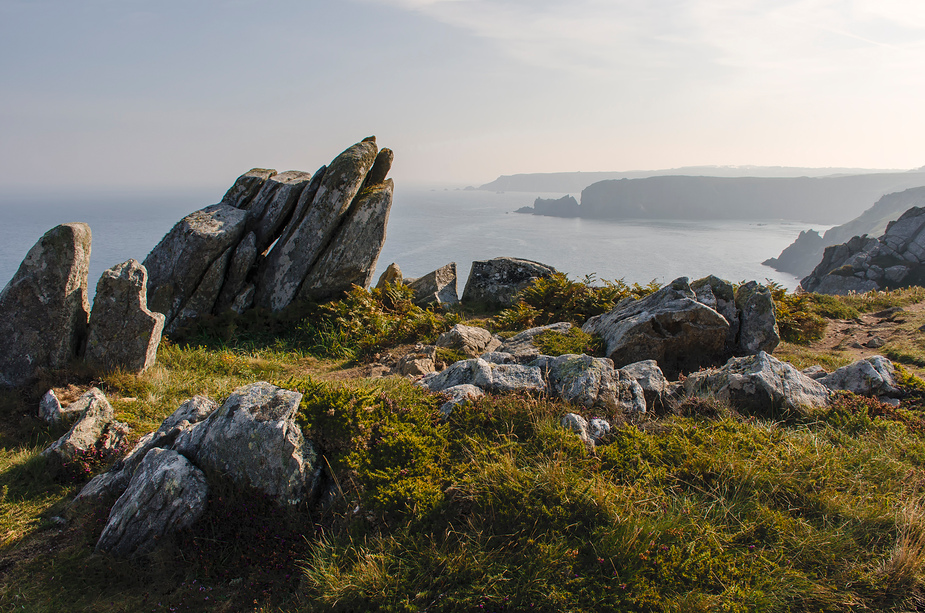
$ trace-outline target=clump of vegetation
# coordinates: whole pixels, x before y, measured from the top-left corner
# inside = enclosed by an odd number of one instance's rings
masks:
[[[603,339],[599,336],[586,333],[579,326],[574,326],[565,334],[549,330],[534,336],[533,343],[543,355],[557,356],[567,354],[585,354],[597,356],[603,355],[604,349]]]
[[[498,330],[520,330],[531,327],[566,321],[580,326],[591,317],[610,311],[623,298],[641,298],[659,289],[660,285],[654,280],[644,286],[637,283],[628,286],[622,279],[613,281],[603,280],[599,285],[591,274],[578,281],[569,280],[566,274],[558,272],[548,277],[536,279],[533,283],[518,294],[515,306],[501,312],[493,321]]]

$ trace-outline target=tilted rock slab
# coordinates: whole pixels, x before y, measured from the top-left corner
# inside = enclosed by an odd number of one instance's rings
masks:
[[[565,401],[589,408],[598,407],[613,410],[642,414],[646,413],[646,403],[643,389],[635,379],[625,372],[615,369],[612,361],[606,358],[596,358],[586,355],[568,354],[556,357],[542,356],[534,364],[540,367],[548,379],[550,387]]]
[[[618,367],[642,360],[655,359],[667,376],[674,377],[683,372],[690,372],[719,361],[724,356],[729,323],[722,315],[697,300],[686,279],[682,277],[643,299],[622,301],[610,312],[590,318],[581,329],[587,333],[600,335],[606,343],[606,353]]]
[[[744,354],[752,354],[762,351],[770,353],[779,345],[780,338],[776,320],[776,310],[770,290],[754,280],[740,286],[736,292],[735,303],[740,312],[741,321],[739,334],[738,351]]]
[[[248,232],[234,250],[228,263],[223,285],[215,302],[213,310],[215,314],[220,314],[230,308],[234,308],[236,298],[241,294],[247,284],[247,278],[259,254],[256,235],[252,232]]]
[[[833,372],[817,379],[822,385],[833,391],[846,391],[861,395],[897,397],[902,393],[893,377],[895,370],[891,361],[883,356],[873,356],[839,368]]]
[[[122,442],[129,430],[128,426],[115,420],[113,409],[103,393],[97,388],[91,388],[76,401],[87,404],[82,414],[68,432],[43,451],[42,455],[49,460],[52,471],[74,460],[79,456],[95,449],[105,453],[116,449]]]
[[[456,324],[449,330],[441,334],[436,341],[436,347],[452,349],[474,357],[486,352],[491,352],[499,348],[502,344],[488,330],[477,326],[469,326],[462,324]]]
[[[90,227],[82,223],[70,223],[53,227],[31,248],[15,274],[0,294],[0,337],[2,344],[0,355],[0,386],[13,387],[24,385],[35,378],[39,369],[57,369],[65,366],[78,355],[86,338],[89,309],[87,282],[91,244]]]
[[[240,209],[246,209],[253,199],[260,191],[268,179],[276,175],[276,171],[273,169],[254,168],[238,177],[232,186],[222,198],[221,204]]]
[[[146,455],[131,480],[125,492],[116,502],[95,548],[96,552],[107,552],[120,557],[134,557],[146,554],[156,548],[161,539],[179,530],[190,526],[201,516],[206,507],[209,489],[204,473],[175,451],[162,449],[152,449]]]
[[[98,283],[89,324],[89,331],[85,357],[88,362],[112,369],[120,369],[139,374],[155,364],[165,320],[164,314],[151,312],[147,307],[147,273],[144,267],[133,258],[104,272]]]
[[[344,219],[375,160],[378,152],[375,139],[371,138],[356,144],[341,153],[327,168],[310,205],[306,207],[302,218],[293,220],[292,232],[280,238],[268,255],[258,278],[256,297],[257,304],[273,311],[281,311],[295,299],[306,277],[321,256]]]
[[[722,368],[695,372],[688,376],[683,383],[685,393],[692,396],[712,397],[729,404],[737,410],[769,415],[782,411],[796,411],[804,407],[823,407],[828,404],[829,392],[824,385],[806,376],[788,363],[782,362],[762,351],[755,355],[730,359]]]
[[[715,276],[711,275],[695,281],[689,285],[696,296],[697,301],[715,310],[723,316],[729,324],[726,340],[726,352],[730,354],[736,351],[739,336],[740,324],[739,310],[736,305],[736,297],[734,288],[732,284]]]
[[[273,176],[268,179],[252,202],[247,205],[246,209],[250,218],[249,227],[254,233],[257,254],[263,253],[278,237],[293,213],[304,189],[310,184],[312,174],[300,171],[288,171]]]
[[[227,263],[244,233],[247,217],[246,211],[223,204],[216,204],[192,213],[178,222],[149,254],[143,263],[148,273],[148,305],[151,310],[165,314],[165,328],[169,331],[175,328],[174,320],[186,306],[188,315],[210,313],[222,284]],[[199,291],[196,302],[204,305],[212,300],[205,309],[198,305],[195,310],[186,303]]]
[[[459,300],[457,293],[457,271],[455,261],[446,265],[411,282],[409,286],[414,292],[414,303],[419,306],[457,304]]]
[[[469,304],[477,304],[513,306],[516,294],[527,287],[534,279],[548,277],[557,272],[553,267],[533,261],[500,256],[491,260],[473,262],[463,295],[462,302]]]
[[[298,300],[322,300],[336,298],[351,290],[353,285],[369,288],[377,261],[386,237],[386,230],[394,189],[392,179],[364,188],[358,195],[343,224],[330,244],[305,279],[297,295]]]
[[[266,382],[258,382],[237,389],[222,405],[206,419],[180,434],[173,447],[205,471],[224,475],[240,486],[249,487],[268,495],[281,504],[292,504],[300,502],[308,497],[317,478],[318,461],[317,454],[311,442],[305,440],[295,418],[302,394],[280,388]]]

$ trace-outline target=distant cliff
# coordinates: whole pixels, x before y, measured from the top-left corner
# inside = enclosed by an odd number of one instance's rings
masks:
[[[767,259],[764,264],[782,272],[787,272],[799,277],[807,276],[821,261],[825,248],[838,244],[847,243],[850,238],[863,235],[880,236],[885,232],[889,222],[897,218],[911,207],[925,207],[925,187],[917,187],[883,196],[877,202],[858,217],[844,224],[830,228],[823,236],[812,230],[800,233],[799,237],[776,258]]]
[[[569,194],[558,199],[549,199],[537,198],[534,202],[534,207],[523,207],[514,212],[546,216],[563,217],[574,217],[578,216],[579,208],[579,204],[575,198]]]

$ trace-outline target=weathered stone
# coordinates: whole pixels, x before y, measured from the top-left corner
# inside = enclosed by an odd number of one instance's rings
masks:
[[[49,460],[52,471],[73,461],[79,456],[95,450],[104,454],[109,453],[118,448],[128,431],[128,426],[115,421],[113,409],[103,393],[97,388],[92,388],[73,404],[83,407],[81,417],[76,421],[68,432],[41,453]]]
[[[740,325],[738,351],[743,354],[754,354],[760,351],[771,353],[776,348],[780,341],[776,318],[776,311],[770,289],[753,281],[740,286],[736,292],[735,303],[740,312]]]
[[[414,303],[419,306],[455,304],[459,302],[457,294],[457,280],[456,263],[452,262],[411,282],[409,286],[414,292]]]
[[[343,224],[304,281],[297,295],[300,300],[323,300],[338,297],[351,290],[354,285],[368,289],[386,237],[386,229],[393,196],[393,180],[383,182],[367,187],[358,194]]]
[[[162,539],[179,530],[190,526],[200,517],[205,509],[208,496],[208,487],[205,474],[174,450],[154,449],[149,451],[131,480],[126,491],[114,505],[96,547],[96,552],[107,552],[120,557],[133,557],[143,555],[154,550]]]
[[[828,404],[828,390],[820,383],[806,376],[789,364],[778,360],[764,351],[754,355],[730,359],[722,368],[705,370],[690,374],[683,383],[685,393],[694,396],[714,397],[729,404],[739,411],[773,415],[781,411],[797,411],[804,407],[822,407]]]
[[[61,369],[77,356],[86,337],[89,309],[87,294],[87,280],[91,243],[91,229],[84,223],[70,223],[57,226],[49,231],[31,248],[15,274],[0,294],[0,336],[3,340],[3,349],[0,353],[0,386],[15,387],[26,384],[35,378],[39,369]]]
[[[817,380],[830,390],[836,391],[840,390],[868,396],[884,396],[895,397],[901,393],[893,377],[894,367],[888,359],[882,356],[873,356],[837,369],[833,372]]]
[[[133,258],[104,272],[98,282],[89,324],[89,331],[85,357],[88,362],[110,369],[120,369],[139,374],[154,365],[165,319],[164,315],[150,311],[147,307],[147,273],[144,267]]]
[[[265,182],[276,174],[276,170],[268,169],[254,168],[240,176],[226,193],[222,199],[221,204],[240,209],[246,209],[255,196],[259,193]]]
[[[260,192],[247,208],[249,216],[254,220],[252,230],[255,236],[256,253],[261,254],[277,239],[293,213],[303,190],[309,185],[312,177],[310,173],[298,171],[288,171],[276,175],[266,181]]]
[[[56,424],[62,419],[62,408],[59,400],[54,390],[49,389],[45,394],[40,402],[39,409],[39,418],[50,424]]]
[[[660,407],[665,405],[670,395],[670,384],[655,360],[645,360],[626,365],[619,370],[636,380],[642,389],[645,397],[647,408],[653,408]]]
[[[814,365],[806,368],[801,371],[801,373],[812,379],[818,380],[825,376],[829,373],[822,367],[818,365]]]
[[[548,277],[557,272],[554,268],[534,261],[505,257],[501,257],[485,261],[474,261],[465,288],[462,301],[468,304],[477,304],[511,306],[515,303],[514,296],[529,285],[534,279]]]
[[[397,374],[403,376],[416,376],[425,375],[436,371],[435,361],[436,359],[436,347],[431,345],[417,345],[413,350],[401,358],[399,360],[393,371]]]
[[[604,358],[596,358],[586,355],[568,354],[539,361],[543,365],[537,364],[544,372],[551,388],[565,401],[589,408],[598,407],[608,409],[642,414],[646,412],[646,404],[643,390],[636,380],[624,372],[615,370],[611,360]]]
[[[509,353],[497,351],[484,352],[478,357],[487,362],[498,364],[512,364],[519,363],[516,357]]]
[[[590,420],[588,432],[590,439],[596,443],[594,444],[600,444],[605,437],[610,434],[612,428],[610,423],[601,418],[594,418]]]
[[[403,276],[400,268],[397,263],[392,262],[380,276],[376,286],[377,289],[381,289],[389,285],[395,285],[403,282]]]
[[[720,313],[729,322],[729,328],[726,339],[726,352],[731,354],[735,350],[740,327],[740,320],[739,311],[736,305],[734,288],[731,283],[711,275],[695,281],[689,285],[696,296],[696,300]]]
[[[282,504],[298,503],[308,498],[317,479],[317,454],[311,442],[305,440],[295,418],[302,394],[280,388],[265,382],[258,382],[237,389],[215,413],[178,436],[173,448],[189,458],[202,469],[225,475],[239,485],[249,487],[266,494]]]
[[[442,390],[442,393],[448,395],[450,399],[439,408],[443,420],[447,419],[455,408],[468,403],[481,397],[485,394],[480,388],[470,384],[462,384]]]
[[[344,151],[327,167],[314,195],[311,205],[305,208],[304,216],[297,218],[294,213],[292,223],[267,256],[258,276],[256,298],[258,305],[280,312],[295,299],[303,282],[324,253],[348,211],[377,155],[375,139],[362,141]],[[380,196],[376,200],[381,203],[381,196],[384,190],[380,187],[372,191]],[[391,185],[387,190],[391,200]]]
[[[390,170],[394,159],[394,155],[393,151],[387,148],[383,148],[377,155],[373,165],[365,178],[364,187],[373,186],[384,182]]]
[[[222,286],[215,303],[213,310],[214,314],[220,314],[233,306],[237,297],[246,287],[248,274],[253,266],[259,253],[256,235],[249,231],[236,247],[229,261]]]
[[[720,360],[724,353],[729,324],[721,314],[697,301],[685,278],[680,278],[642,299],[621,301],[611,312],[590,318],[582,328],[585,332],[600,335],[606,343],[606,353],[618,367],[642,360],[655,359],[668,377],[674,377],[680,373],[693,371]]]
[[[900,284],[908,275],[911,269],[907,266],[901,265],[889,266],[884,271],[884,278],[888,281],[894,284]]]
[[[206,271],[199,285],[180,310],[165,326],[165,330],[169,333],[174,333],[189,325],[195,320],[205,315],[211,314],[214,308],[232,257],[235,249],[229,247],[223,254],[218,257]]]
[[[165,330],[174,330],[173,321],[202,284],[204,278],[218,259],[228,258],[244,234],[247,212],[227,205],[218,204],[194,212],[177,223],[173,228],[149,254],[143,263],[148,273],[148,306],[151,310],[166,315]],[[215,294],[206,311],[196,308],[197,314],[209,313],[214,305]],[[218,283],[219,289],[224,277],[220,277]]]
[[[434,391],[442,391],[448,388],[463,384],[470,384],[490,392],[503,392],[519,390],[538,392],[545,391],[546,386],[539,368],[514,364],[496,364],[487,362],[479,358],[475,358],[456,362],[440,373],[431,373],[416,383]]]
[[[559,322],[557,323],[536,327],[523,331],[504,341],[498,349],[498,351],[513,355],[520,362],[525,363],[530,361],[541,355],[541,350],[533,343],[537,336],[548,332],[562,334],[566,334],[572,329],[573,325],[567,322]]]
[[[245,286],[235,298],[230,307],[236,313],[241,314],[253,307],[255,295],[255,285],[248,283]]]
[[[502,344],[488,330],[479,327],[456,324],[448,331],[441,334],[436,343],[437,347],[452,349],[471,357],[476,357],[483,353],[495,351]]]
[[[589,431],[589,424],[585,418],[575,413],[567,413],[560,421],[560,426],[578,435],[581,440],[587,444],[593,445]]]

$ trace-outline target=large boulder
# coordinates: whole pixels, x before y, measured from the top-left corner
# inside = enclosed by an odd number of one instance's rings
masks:
[[[721,360],[724,355],[729,323],[721,314],[697,300],[686,279],[682,277],[652,294],[637,300],[623,300],[610,312],[590,318],[582,328],[585,332],[600,335],[606,343],[606,353],[618,367],[642,360],[655,359],[667,376],[674,377],[681,373],[693,371]]]
[[[655,360],[644,360],[621,367],[620,371],[632,378],[639,384],[643,391],[647,408],[665,407],[671,393],[671,385],[658,365]]]
[[[155,549],[161,539],[181,529],[191,526],[205,511],[208,495],[208,486],[205,475],[184,457],[173,450],[152,449],[145,456],[125,491],[112,508],[105,526],[96,546],[96,552],[107,552],[119,557],[133,557],[146,554]]]
[[[683,387],[685,393],[692,396],[711,397],[728,403],[737,410],[765,415],[772,415],[782,412],[799,410],[805,407],[822,407],[828,404],[829,393],[825,386],[803,374],[788,363],[782,362],[763,351],[755,355],[730,359],[722,368],[710,369],[693,373],[684,380]]]
[[[605,358],[596,358],[586,355],[567,354],[556,357],[543,356],[535,362],[545,374],[551,388],[565,401],[588,408],[600,408],[642,414],[646,412],[646,403],[643,390],[633,377],[623,371],[615,370],[612,360]]]
[[[173,227],[149,254],[143,263],[148,273],[148,308],[165,315],[165,330],[173,330],[173,321],[185,307],[189,314],[208,314],[212,309],[224,277],[224,270],[235,248],[244,234],[247,217],[246,211],[225,204],[218,204],[204,208],[185,217]],[[200,295],[194,308],[186,304],[198,290]]]
[[[486,352],[492,352],[502,344],[489,331],[481,327],[456,324],[449,330],[440,335],[436,343],[437,347],[455,350],[471,357],[475,357]]]
[[[188,430],[180,433],[173,447],[204,470],[227,476],[236,484],[254,489],[271,497],[281,504],[295,504],[308,498],[318,477],[318,458],[312,442],[305,440],[295,418],[302,394],[277,387],[266,382],[258,382],[237,389],[219,409]]]
[[[14,387],[24,385],[35,378],[39,369],[55,369],[64,367],[79,354],[85,341],[89,312],[87,281],[91,243],[90,227],[82,223],[67,223],[51,229],[31,248],[15,274],[0,294],[0,336],[2,343],[0,354],[0,386]]]
[[[250,219],[249,226],[254,234],[257,254],[262,253],[276,240],[293,213],[303,191],[310,183],[312,174],[300,171],[288,171],[273,176],[267,180],[251,203],[246,208]]]
[[[567,322],[558,322],[525,330],[504,341],[497,350],[500,352],[510,354],[519,362],[524,363],[534,360],[542,353],[535,343],[536,337],[543,334],[550,333],[566,335],[572,329],[573,325]]]
[[[738,352],[744,354],[753,354],[763,351],[771,354],[780,341],[776,318],[776,311],[770,289],[753,281],[740,286],[736,292],[735,303],[740,313],[741,321],[739,335]]]
[[[112,369],[120,368],[130,372],[141,373],[155,363],[165,319],[163,314],[151,312],[147,307],[147,273],[144,267],[133,258],[104,272],[98,282],[89,324],[89,331],[85,357],[88,362]]]
[[[129,430],[128,426],[116,421],[112,407],[102,392],[97,388],[92,388],[76,401],[86,405],[80,417],[72,426],[69,431],[42,452],[43,456],[48,460],[50,469],[54,472],[78,460],[86,458],[92,453],[104,457],[113,453],[119,448]]]
[[[277,174],[275,170],[271,169],[254,168],[238,177],[232,186],[222,198],[221,204],[240,209],[247,209],[248,206],[269,179]]]
[[[488,392],[500,392],[519,391],[542,392],[546,390],[546,385],[539,367],[513,364],[498,364],[487,362],[479,358],[475,358],[456,362],[440,373],[431,373],[415,383],[437,393],[458,385],[469,384]]]
[[[499,257],[485,261],[474,261],[465,288],[462,301],[467,304],[511,306],[515,303],[515,295],[528,286],[534,279],[548,277],[557,272],[553,267],[533,261],[506,257]]]
[[[691,290],[695,293],[697,301],[715,310],[723,316],[729,322],[729,329],[726,339],[726,352],[730,354],[736,351],[740,325],[740,317],[736,302],[735,290],[732,284],[715,276],[711,275],[695,281],[690,284]]]
[[[295,216],[303,206],[300,200],[290,225],[271,250],[258,273],[256,297],[257,304],[273,311],[280,311],[294,301],[304,281],[328,246],[347,214],[377,156],[378,150],[373,137],[352,146],[340,154],[327,168],[318,184],[310,205],[306,206],[302,217]],[[375,201],[380,202],[383,195],[381,187]]]
[[[414,291],[414,303],[420,306],[455,304],[459,302],[457,291],[457,276],[456,263],[452,262],[415,280],[408,285]]]
[[[386,237],[386,229],[393,196],[393,182],[389,179],[384,182],[365,187],[357,196],[356,201],[351,207],[345,221],[330,244],[305,279],[297,295],[298,300],[322,300],[339,297],[355,285],[365,289],[369,288],[378,258]]]
[[[882,356],[873,356],[842,367],[818,379],[819,383],[833,391],[846,391],[861,395],[894,397],[899,396],[901,392],[893,377],[895,371],[891,361]]]

